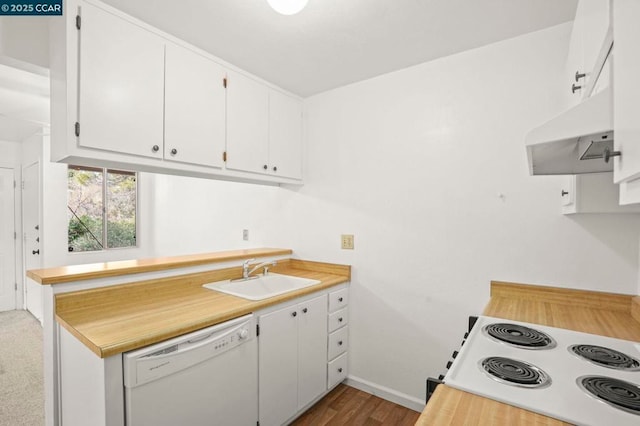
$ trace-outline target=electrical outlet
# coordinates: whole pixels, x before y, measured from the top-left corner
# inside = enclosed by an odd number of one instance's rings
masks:
[[[354,235],[350,234],[342,234],[341,237],[341,248],[344,249],[348,249],[353,250],[354,248]]]
[[[242,236],[244,241],[248,241],[249,239],[249,230],[247,229],[243,229]]]

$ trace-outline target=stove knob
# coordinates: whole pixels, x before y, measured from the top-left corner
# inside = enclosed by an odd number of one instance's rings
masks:
[[[248,334],[248,330],[243,328],[244,329],[239,330],[237,334],[240,340],[243,340],[247,338],[249,333]]]
[[[447,362],[446,367],[448,369],[451,367],[452,363],[452,361],[448,361],[450,362]]]
[[[455,359],[457,357],[458,353],[458,351],[454,351],[452,355],[452,358]]]

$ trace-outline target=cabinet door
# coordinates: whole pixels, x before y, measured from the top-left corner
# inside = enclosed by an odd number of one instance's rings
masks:
[[[640,121],[638,117],[638,101],[640,97],[640,56],[638,52],[638,40],[640,40],[640,2],[636,0],[616,0],[613,4],[614,33],[615,47],[613,62],[614,100],[614,150],[622,153],[621,157],[614,157],[614,182],[618,183],[622,181],[637,178],[640,174]]]
[[[269,93],[269,169],[275,175],[291,178],[302,179],[302,104],[300,100],[273,90]]]
[[[238,73],[229,70],[227,88],[227,158],[226,167],[230,169],[258,173],[268,173],[268,88],[260,83]]]
[[[82,25],[80,32],[79,109],[80,134],[79,142],[81,146],[125,153],[162,158],[163,136],[164,41],[154,34],[95,6],[83,2],[81,7]]]
[[[225,144],[225,100],[226,94],[223,82],[226,70],[214,62],[192,51],[169,42],[166,47],[165,86],[165,118],[164,159],[208,166],[222,167]]]
[[[296,306],[291,306],[259,317],[260,332],[259,339],[259,416],[261,426],[280,426],[297,411],[298,343],[298,319],[299,313]]]
[[[298,333],[298,410],[307,405],[322,393],[326,388],[327,338],[327,296],[323,295],[298,305],[299,318]]]

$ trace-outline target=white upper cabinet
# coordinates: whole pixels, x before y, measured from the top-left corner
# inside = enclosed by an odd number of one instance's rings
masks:
[[[154,150],[154,146],[162,148],[163,132],[164,42],[154,34],[93,5],[84,2],[80,10],[81,22],[79,59],[80,63],[78,121],[80,125],[79,146],[144,156],[163,157],[160,149]]]
[[[302,102],[298,99],[267,87],[239,73],[229,72],[227,91],[227,168],[237,170],[302,180]]]
[[[226,118],[224,81],[226,70],[215,62],[183,47],[168,42],[166,46],[165,90],[164,159],[169,160],[222,168],[225,145],[225,118]]]
[[[615,54],[613,58],[614,104],[614,151],[619,151],[621,155],[613,158],[614,170],[614,182],[618,183],[640,177],[640,117],[638,111],[638,105],[640,98],[640,0],[614,0],[613,5],[613,22],[615,45]],[[626,196],[626,202],[640,202],[640,198]]]
[[[302,104],[299,100],[271,89],[269,96],[269,165],[273,173],[277,175],[297,179],[302,179],[302,108]]]
[[[569,106],[574,106],[584,98],[596,92],[595,88],[600,76],[603,80],[608,79],[608,74],[601,75],[601,71],[612,41],[609,31],[610,25],[610,9],[608,0],[580,0],[578,5],[571,35],[569,50],[566,66],[566,86]],[[609,84],[601,82],[596,86],[600,91]]]
[[[205,52],[97,0],[66,0],[64,16],[50,22],[51,142],[51,161],[140,171],[253,182],[301,184],[302,175],[300,99],[285,94],[279,89]]]
[[[268,173],[268,127],[269,91],[267,87],[254,80],[239,73],[230,71],[228,75],[227,86],[227,160],[226,165],[228,169],[260,173]]]

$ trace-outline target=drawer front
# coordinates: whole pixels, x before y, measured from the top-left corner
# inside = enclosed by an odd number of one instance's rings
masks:
[[[348,308],[344,308],[333,313],[329,315],[328,320],[328,332],[331,333],[336,330],[348,324]]]
[[[347,377],[347,373],[348,359],[347,357],[348,353],[343,354],[334,360],[328,363],[328,389],[332,388],[336,385],[341,382]]]
[[[344,288],[344,289],[329,293],[329,312],[333,312],[344,307],[348,305],[348,288]]]
[[[329,335],[328,344],[328,360],[331,360],[343,353],[347,350],[348,344],[348,327],[346,326]]]

